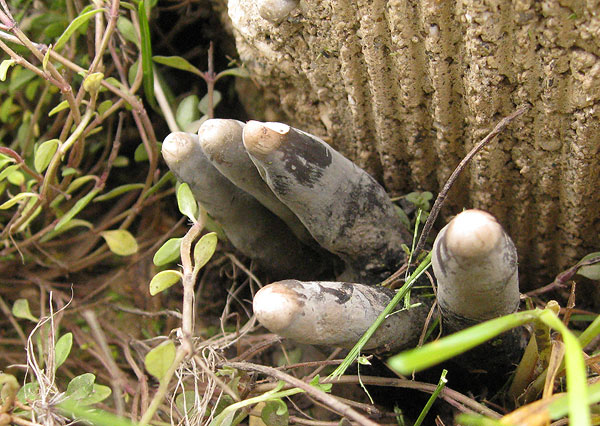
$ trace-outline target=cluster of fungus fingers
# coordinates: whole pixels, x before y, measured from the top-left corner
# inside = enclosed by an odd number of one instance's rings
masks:
[[[240,252],[253,259],[274,278],[283,279],[262,288],[254,297],[253,308],[258,321],[270,331],[302,343],[347,347],[354,345],[393,298],[393,291],[373,284],[381,282],[406,261],[402,245],[411,239],[386,192],[372,177],[319,138],[281,123],[241,122],[234,120],[212,119],[202,124],[197,135],[180,132],[170,134],[164,141],[162,150],[166,163],[178,179],[189,184],[196,199],[223,228],[229,240]],[[438,287],[437,295],[445,329],[453,331],[479,322],[516,311],[519,301],[516,250],[508,235],[490,214],[477,210],[468,210],[456,216],[439,234],[434,243],[432,261]],[[432,300],[413,291],[411,308],[400,309],[388,317],[364,348],[373,352],[387,352],[414,346],[422,332]],[[336,276],[336,270],[343,262],[345,270]],[[313,281],[321,279],[336,279],[340,281]]]
[[[218,171],[209,160],[202,149],[197,135],[183,132],[173,132],[163,142],[162,150],[163,156],[170,169],[179,180],[188,184],[197,201],[204,207],[210,216],[222,225],[225,234],[232,245],[245,255],[257,261],[266,271],[279,278],[302,276],[305,280],[318,275],[328,267],[319,252],[301,242],[284,222],[249,194],[236,186]]]
[[[434,243],[432,261],[437,284],[437,300],[441,311],[445,332],[452,332],[489,319],[515,312],[518,308],[519,298],[516,249],[510,238],[492,215],[479,210],[467,210],[455,217],[438,235]],[[260,323],[273,332],[300,342],[323,345],[327,344],[350,348],[355,344],[391,300],[394,293],[382,287],[336,282],[303,282],[292,280],[285,280],[263,287],[254,298],[254,311]],[[364,348],[373,352],[385,352],[413,347],[422,332],[432,299],[416,297],[418,304],[408,309],[400,309],[388,317]],[[498,362],[505,362],[508,354],[498,354]],[[520,345],[515,345],[509,350],[520,351]]]

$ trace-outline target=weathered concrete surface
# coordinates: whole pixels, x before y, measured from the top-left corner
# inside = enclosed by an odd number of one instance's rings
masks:
[[[519,251],[522,288],[531,288],[587,252],[600,248],[600,2],[596,0],[472,0],[446,1],[368,0],[302,0],[288,18],[276,25],[260,17],[254,2],[235,0],[213,0],[222,11],[227,2],[226,28],[233,31],[240,57],[261,87],[263,101],[256,103],[251,81],[244,81],[242,96],[254,118],[284,121],[319,136],[374,175],[394,196],[416,189],[437,191],[465,153],[503,117],[525,102],[533,108],[474,160],[451,195],[445,215],[457,213],[464,207],[485,209],[495,215],[512,237]]]

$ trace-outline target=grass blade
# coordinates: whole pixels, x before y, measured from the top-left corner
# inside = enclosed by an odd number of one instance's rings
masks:
[[[504,332],[527,323],[535,319],[538,314],[539,310],[531,310],[512,314],[485,322],[445,337],[441,339],[427,344],[419,348],[411,349],[393,357],[388,362],[389,367],[403,374],[410,374],[414,371],[420,371],[452,358],[493,338]]]
[[[154,78],[152,64],[152,53],[150,31],[148,18],[150,14],[150,3],[146,0],[139,1],[138,11],[140,24],[142,63],[143,81],[144,91],[148,102],[154,107],[156,103],[154,95]]]
[[[359,356],[364,346],[374,334],[377,329],[384,321],[389,314],[392,313],[396,306],[404,297],[416,282],[418,278],[422,275],[431,264],[431,253],[428,253],[424,259],[401,288],[399,290],[394,297],[357,343],[350,351],[344,360],[329,377],[338,377],[344,374],[346,370]]]

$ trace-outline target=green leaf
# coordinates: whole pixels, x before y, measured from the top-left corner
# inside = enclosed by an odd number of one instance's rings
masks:
[[[30,310],[28,300],[26,299],[17,299],[14,303],[12,309],[12,313],[15,317],[23,319],[27,319],[37,323],[39,319],[33,315]]]
[[[69,221],[86,207],[97,194],[100,190],[98,188],[94,188],[90,193],[86,194],[83,198],[79,199],[71,209],[65,214],[61,218],[55,226],[53,230],[57,231],[63,228]]]
[[[69,106],[69,104],[67,100],[65,100],[61,102],[48,113],[49,118],[50,117],[63,110],[68,108]]]
[[[600,280],[600,262],[594,264],[580,267],[576,273],[585,277],[592,280]],[[595,252],[587,255],[581,259],[580,263],[584,262],[584,261],[600,257],[600,252]]]
[[[91,181],[96,181],[97,177],[93,175],[87,175],[76,178],[72,181],[67,188],[66,191],[67,195],[72,193],[81,187],[85,184]]]
[[[93,385],[95,381],[96,377],[93,373],[85,373],[75,377],[69,382],[67,386],[66,395],[76,400],[86,397],[92,393],[93,389]]]
[[[204,114],[208,114],[209,112],[209,98],[207,93],[200,101],[198,105],[198,109]],[[222,98],[222,96],[220,92],[214,89],[213,94],[213,110],[218,104]]]
[[[42,67],[44,71],[47,71],[47,67],[50,56],[51,50],[51,48],[49,48],[46,52],[43,58],[42,63]]]
[[[15,171],[19,169],[22,165],[20,164],[15,164],[8,167],[1,172],[0,173],[0,182],[7,178],[7,177]]]
[[[120,256],[128,256],[134,254],[138,251],[138,245],[132,234],[128,231],[119,229],[120,230],[112,230],[101,232],[100,234],[105,240],[111,252]]]
[[[316,387],[316,388],[328,393],[331,392],[331,391],[333,384],[329,383],[319,383],[320,379],[320,375],[316,374],[313,378],[309,383],[312,386]]]
[[[166,270],[158,273],[153,277],[149,285],[149,293],[153,296],[165,290],[178,282],[183,279],[183,275],[179,271],[171,270]]]
[[[198,209],[198,205],[196,201],[188,184],[183,182],[177,189],[176,197],[178,203],[178,207],[181,213],[189,217],[192,222],[196,222],[196,216]]]
[[[71,351],[73,342],[73,335],[69,332],[60,337],[57,341],[55,347],[55,370],[59,367],[65,362],[69,355]]]
[[[152,64],[152,52],[149,23],[148,18],[150,14],[150,5],[148,0],[140,0],[138,7],[138,13],[140,26],[141,36],[142,67],[144,92],[148,101],[151,105],[155,105],[154,90],[154,80]]]
[[[213,255],[215,251],[218,240],[217,235],[214,231],[201,237],[197,243],[194,248],[194,271],[201,269],[210,259]]]
[[[21,215],[28,218],[17,228],[16,233],[20,233],[27,229],[30,223],[41,213],[42,209],[42,205],[39,203],[37,198],[30,198],[25,207],[22,211]],[[35,209],[32,213],[32,211],[35,207]]]
[[[127,192],[144,188],[144,184],[140,183],[134,184],[128,184],[117,187],[113,189],[107,193],[100,196],[95,199],[94,202],[100,202],[108,200],[114,198]]]
[[[289,413],[286,404],[280,399],[272,399],[274,400],[267,401],[261,412],[261,418],[267,426],[287,426],[289,423]]]
[[[36,382],[29,382],[22,386],[19,390],[17,394],[17,398],[21,403],[26,404],[30,404],[32,401],[39,400],[39,384]]]
[[[11,74],[9,86],[9,93],[12,94],[19,90],[26,84],[31,80],[36,77],[36,74],[32,71],[28,69],[22,68],[15,68]]]
[[[50,163],[58,148],[60,140],[56,139],[51,139],[40,144],[36,151],[34,159],[34,164],[35,170],[39,173],[44,172]]]
[[[41,83],[40,80],[35,80],[29,83],[28,83],[25,89],[25,96],[29,101],[33,101],[36,96],[40,83]]]
[[[153,260],[154,265],[158,266],[162,266],[175,261],[180,258],[180,250],[182,238],[171,238],[164,243],[154,255]]]
[[[25,177],[23,173],[19,170],[16,170],[12,172],[7,176],[8,183],[9,182],[14,185],[19,186],[23,185],[25,181]]]
[[[107,386],[99,385],[94,383],[96,378],[94,374],[90,373],[85,373],[72,379],[68,384],[66,394],[67,398],[81,405],[91,405],[100,402],[109,397],[111,393],[111,389]]]
[[[40,242],[46,242],[71,229],[81,226],[85,227],[89,229],[93,229],[94,225],[90,222],[79,219],[73,219],[70,221],[58,231],[53,230],[44,235],[40,240]]]
[[[141,162],[148,161],[149,159],[148,154],[146,151],[144,144],[143,143],[139,145],[138,146],[134,153],[134,161],[137,162]],[[162,148],[162,143],[158,142],[157,144],[157,148],[158,152],[160,152]]]
[[[190,63],[185,59],[181,57],[177,56],[154,56],[153,58],[154,62],[172,67],[178,69],[190,72],[195,74],[201,77],[205,76],[201,71]]]
[[[230,426],[232,425],[235,418],[236,410],[224,410],[220,415],[216,416],[213,420],[209,425],[210,426]]]
[[[137,77],[138,72],[140,69],[138,60],[137,60],[129,67],[128,72],[128,82],[129,86],[133,86],[133,84],[135,81]],[[121,82],[120,84],[119,82],[119,86],[122,86]]]
[[[113,102],[110,100],[106,100],[104,101],[98,105],[97,110],[98,114],[102,115],[113,106]]]
[[[9,68],[15,64],[15,60],[13,59],[4,59],[0,65],[0,81],[5,81],[6,79],[7,73]]]
[[[57,408],[59,409],[61,414],[74,420],[76,424],[88,424],[96,426],[137,426],[128,419],[97,408],[91,409],[89,406],[80,404],[68,398],[57,404]]]
[[[190,95],[183,99],[179,104],[176,113],[176,120],[179,126],[183,129],[187,128],[190,123],[200,118],[200,114],[198,109],[199,99],[196,95]]]
[[[237,68],[233,68],[225,70],[217,74],[216,80],[218,80],[222,77],[227,76],[234,76],[244,78],[248,78],[251,76],[250,75],[246,68],[240,67],[235,67]]]
[[[64,177],[69,176],[74,174],[78,174],[80,172],[76,169],[71,167],[67,167],[62,170],[61,175]]]
[[[12,198],[0,205],[0,210],[5,210],[10,208],[16,204],[20,201],[31,197],[38,197],[38,194],[34,193],[23,192],[18,194],[14,197]]]
[[[177,395],[175,402],[176,406],[180,412],[187,416],[191,416],[195,412],[194,407],[195,409],[195,399],[196,393],[193,391],[186,391]]]
[[[0,107],[0,121],[4,122],[4,123],[8,122],[9,119],[12,114],[17,112],[19,111],[19,107],[13,103],[13,98],[11,97],[7,97]]]
[[[128,19],[120,15],[117,21],[117,29],[126,40],[131,42],[139,48],[140,46],[140,40],[138,35],[132,22]]]
[[[114,161],[113,163],[113,167],[127,167],[129,164],[130,163],[128,158],[124,156],[117,156]],[[135,185],[137,184],[133,184],[131,185]]]
[[[539,313],[535,311],[523,311],[487,321],[417,348],[406,351],[389,359],[388,363],[392,370],[405,374],[410,374],[414,371],[417,372],[440,363],[477,346],[511,329],[525,324],[535,319]]]
[[[150,350],[146,356],[144,361],[146,370],[153,376],[160,381],[162,380],[168,370],[174,362],[176,354],[176,349],[173,341],[169,340]]]
[[[88,22],[91,17],[100,12],[104,12],[104,9],[97,9],[89,11],[83,13],[73,20],[58,39],[54,46],[54,50],[57,51],[61,50],[63,46],[67,43],[69,39],[75,31]]]

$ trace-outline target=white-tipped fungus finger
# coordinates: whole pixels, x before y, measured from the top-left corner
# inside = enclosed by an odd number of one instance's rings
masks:
[[[441,230],[434,243],[432,261],[434,273],[438,284],[437,298],[446,324],[452,329],[459,329],[480,322],[517,311],[519,303],[517,256],[516,248],[508,235],[492,215],[483,211],[474,209],[461,212]]]
[[[319,276],[326,266],[318,253],[300,242],[280,219],[260,204],[257,200],[234,185],[213,166],[202,150],[197,135],[181,132],[175,132],[167,136],[163,143],[162,150],[163,156],[170,169],[180,181],[188,183],[196,199],[207,211],[210,215],[222,225],[226,235],[235,248],[247,256],[255,260],[264,268],[280,278],[297,277],[312,277]]]
[[[294,280],[283,280],[263,287],[254,297],[253,306],[254,312],[259,322],[272,332],[301,343],[351,348],[371,325],[393,297],[394,293],[387,288],[340,282],[305,282]],[[429,307],[426,303],[418,306],[396,312],[388,317],[365,346],[366,351],[383,352],[410,347],[418,341]]]
[[[244,144],[261,175],[276,196],[292,210],[321,246],[340,257],[355,271],[358,280],[365,283],[376,283],[395,270],[406,259],[401,245],[411,238],[403,227],[392,203],[385,191],[372,177],[320,139],[281,123],[265,123],[250,121],[245,125],[243,133]]]
[[[242,134],[244,123],[230,119],[210,119],[203,123],[198,132],[200,143],[205,154],[219,172],[235,185],[251,195],[285,222],[299,239],[307,244],[317,245],[309,232],[291,210],[276,197],[261,177],[245,149],[242,140]]]

